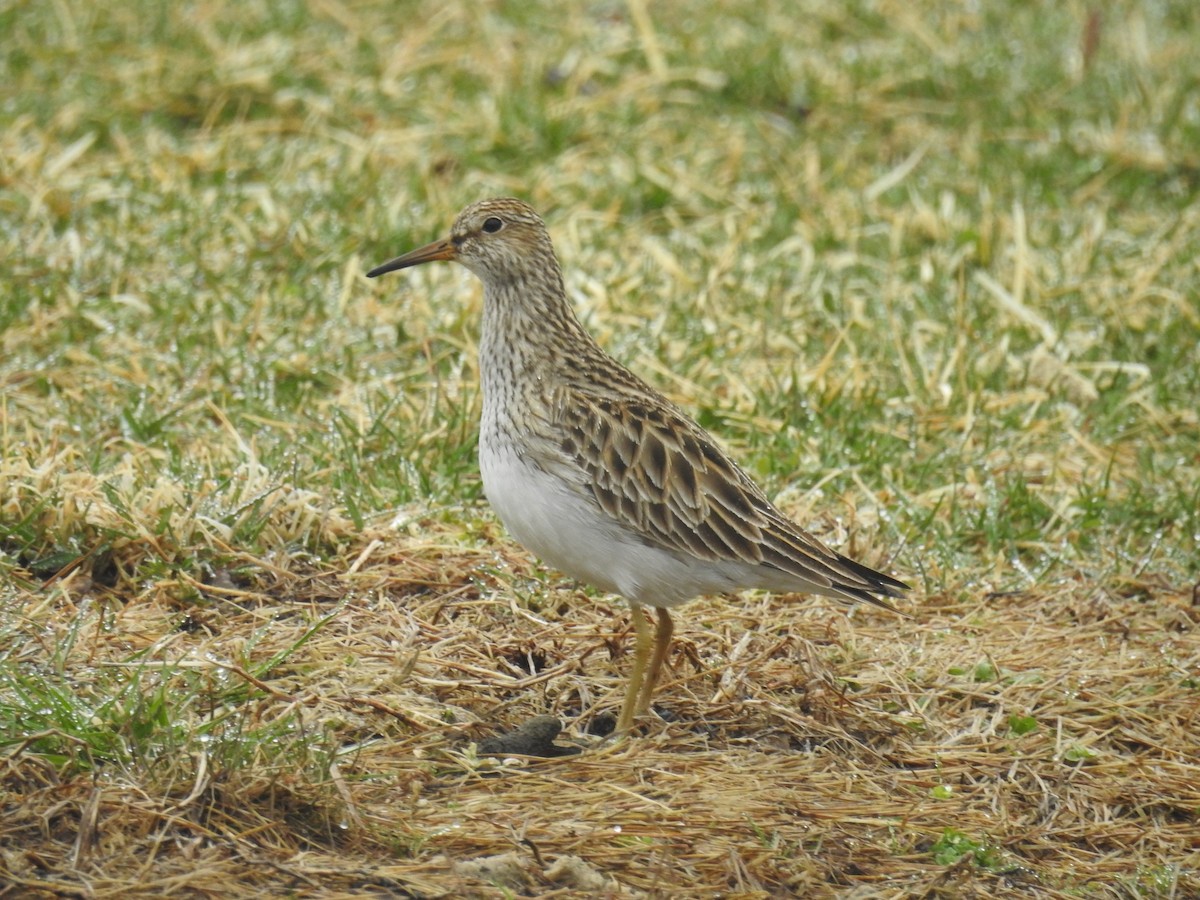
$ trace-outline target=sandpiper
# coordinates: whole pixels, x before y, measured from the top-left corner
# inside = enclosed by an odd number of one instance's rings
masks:
[[[579,322],[565,294],[560,267],[545,223],[529,205],[517,199],[487,199],[466,207],[455,220],[449,237],[404,254],[367,272],[370,277],[437,260],[455,260],[470,269],[484,284],[484,314],[479,351],[483,398],[479,459],[485,493],[502,522],[524,547],[570,576],[627,599],[637,636],[634,663],[615,730],[623,734],[648,707],[674,631],[669,609],[701,595],[752,589],[821,594],[846,602],[865,601],[895,611],[882,597],[900,597],[909,586],[832,550],[787,518],[694,420],[601,349]],[[653,635],[643,607],[655,608],[658,627]]]

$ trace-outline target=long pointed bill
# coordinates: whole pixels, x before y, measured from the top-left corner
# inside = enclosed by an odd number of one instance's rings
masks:
[[[374,268],[366,273],[367,278],[374,278],[380,275],[401,269],[422,264],[427,262],[443,260],[453,260],[456,256],[457,248],[451,239],[442,239],[404,254]]]

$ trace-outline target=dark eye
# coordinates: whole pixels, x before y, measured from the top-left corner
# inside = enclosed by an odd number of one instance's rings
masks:
[[[503,226],[503,221],[497,217],[494,216],[486,218],[482,226],[482,230],[487,233],[497,233]]]

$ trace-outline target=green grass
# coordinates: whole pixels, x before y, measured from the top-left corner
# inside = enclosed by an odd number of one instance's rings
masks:
[[[357,795],[335,772],[342,747],[370,746],[377,733],[327,698],[341,691],[303,629],[337,627],[324,604],[444,594],[482,616],[492,596],[537,616],[566,607],[552,578],[522,568],[485,509],[474,456],[480,400],[475,358],[481,293],[470,275],[448,267],[367,282],[365,269],[444,232],[460,206],[486,195],[521,195],[545,213],[581,316],[605,347],[698,416],[785,507],[839,546],[866,552],[917,587],[916,620],[959,602],[999,631],[1024,617],[1023,596],[1046,600],[1056,625],[1111,597],[1156,616],[1200,578],[1200,207],[1200,7],[1182,0],[1090,7],[1044,2],[916,5],[723,2],[709,7],[649,7],[649,33],[630,4],[132,3],[113,10],[66,0],[0,9],[0,585],[0,750],[46,759],[62,779],[119,768],[151,793],[189,784],[201,753],[258,786],[264,771],[304,771],[297,805]],[[1001,834],[948,818],[904,847],[940,865],[1012,850]],[[345,658],[387,659],[410,639],[453,643],[441,605],[427,622],[370,635]],[[1133,896],[1168,896],[1196,870],[1160,855],[1121,871]],[[300,699],[296,708],[225,670],[181,665],[174,643],[202,646]],[[952,656],[967,668],[916,679],[952,697],[985,665],[1008,676],[1011,664],[976,646]],[[1055,721],[1021,694],[999,726],[1024,741],[1054,740]],[[1082,724],[1053,751],[1085,766],[1112,756]],[[375,823],[372,841],[427,849],[428,833]],[[777,858],[755,876],[773,890],[803,884]],[[1151,681],[1178,686],[1195,659],[1194,644]],[[1053,883],[1092,890],[1064,864]],[[1162,644],[1188,638],[1187,624],[1153,637]],[[286,600],[302,597],[304,623],[289,620]],[[438,691],[464,674],[426,672]],[[387,691],[369,678],[345,693]],[[775,821],[753,826],[776,847]],[[781,847],[821,844],[781,833]]]
[[[167,772],[176,777],[181,764],[202,755],[216,770],[253,768],[287,770],[313,763],[313,748],[301,717],[291,710],[280,716],[245,715],[254,706],[261,706],[268,695],[252,679],[275,678],[287,672],[286,661],[330,620],[323,618],[265,660],[257,660],[256,647],[267,629],[249,636],[241,650],[241,657],[215,669],[186,658],[163,662],[164,646],[130,655],[127,660],[85,672],[72,663],[91,618],[81,614],[45,658],[35,654],[14,627],[6,629],[0,666],[0,750],[35,754],[69,775],[81,772],[127,772],[161,786],[157,773]]]

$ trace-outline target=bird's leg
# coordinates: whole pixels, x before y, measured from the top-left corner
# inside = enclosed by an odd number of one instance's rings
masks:
[[[648,710],[673,634],[673,622],[666,607],[656,608],[658,623],[655,638],[654,653],[650,660],[647,672],[639,694],[635,715],[640,715]]]
[[[640,604],[630,603],[632,619],[636,634],[634,658],[626,694],[619,716],[616,728],[616,734],[622,734],[628,730],[636,714],[640,711],[637,705],[646,673],[646,665],[651,643],[650,627]]]

